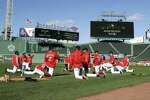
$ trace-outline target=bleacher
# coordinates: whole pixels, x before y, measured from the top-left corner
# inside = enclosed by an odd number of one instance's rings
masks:
[[[88,48],[90,51],[91,49],[89,46],[89,44],[90,44],[93,50],[95,51],[99,51],[99,53],[104,54],[108,54],[110,50],[111,51],[115,54],[120,53],[120,54],[124,54],[126,53],[126,54],[131,56],[131,60],[133,61],[137,61],[146,59],[150,60],[150,44],[132,44],[120,42],[96,42],[94,43],[84,44],[80,45],[82,49],[83,48]],[[133,49],[133,54],[132,52]]]
[[[133,52],[134,50],[133,55],[134,56],[136,56],[144,50],[149,44],[136,44],[134,45],[133,46]]]
[[[120,54],[125,54],[125,53],[129,55],[131,54],[131,44],[123,43],[112,43],[113,46],[118,50]]]
[[[142,44],[141,48],[140,48],[140,45],[138,46],[139,48],[134,48],[134,52],[136,52],[137,53],[137,55],[135,55],[131,58],[131,61],[143,61],[143,60],[150,60],[150,45],[145,45],[146,47],[142,49],[142,47],[144,47]],[[137,46],[136,46],[137,47]],[[139,48],[140,48],[140,49]],[[138,53],[137,52],[138,52]]]
[[[81,49],[87,48],[91,53],[92,51],[89,46],[89,44],[83,44],[79,46],[81,47]]]
[[[94,51],[99,51],[99,53],[103,54],[107,54],[111,51],[115,53],[117,52],[111,47],[109,43],[94,43],[90,45],[93,47]]]

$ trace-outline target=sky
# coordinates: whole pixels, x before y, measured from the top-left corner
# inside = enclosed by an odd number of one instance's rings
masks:
[[[150,12],[149,8],[150,0],[13,0],[13,22],[12,20],[13,26],[13,36],[18,36],[19,30],[19,28],[24,27],[35,27],[37,23],[38,22],[44,24],[55,22],[59,23],[72,24],[78,27],[79,28],[80,36],[78,44],[79,43],[88,43],[95,40],[90,38],[90,21],[100,19],[100,15],[104,12],[110,12],[112,11],[116,13],[124,14],[127,16],[127,20],[130,21],[134,21],[134,31],[135,37],[142,36],[146,35],[145,34],[145,30],[149,28],[150,28]],[[3,31],[4,26],[4,22],[6,6],[6,0],[0,0],[0,32]],[[26,23],[26,19],[28,19],[33,20],[31,24]]]

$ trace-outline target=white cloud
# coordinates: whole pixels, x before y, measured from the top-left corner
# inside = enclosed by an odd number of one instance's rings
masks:
[[[127,19],[129,21],[137,21],[141,20],[144,16],[143,14],[139,13],[135,13],[135,14],[128,16]]]

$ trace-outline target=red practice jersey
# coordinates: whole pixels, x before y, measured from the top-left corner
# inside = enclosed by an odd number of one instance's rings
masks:
[[[65,57],[64,60],[64,64],[69,64],[69,57]]]
[[[123,58],[123,66],[126,67],[129,65],[129,61],[127,57],[125,55]]]
[[[12,62],[13,68],[14,66],[19,67],[20,63],[19,65],[19,56],[17,55],[13,55],[12,58]]]
[[[114,55],[110,55],[109,63],[113,64],[115,59]]]
[[[81,54],[82,56],[81,50],[76,50],[72,52],[71,55],[71,64],[73,68],[81,68],[82,67],[82,63],[81,58],[82,60]]]
[[[123,65],[120,60],[117,60],[115,64],[115,66],[122,66],[123,68]]]
[[[28,62],[28,57],[25,55],[21,55],[20,59],[21,57],[21,62]]]
[[[27,56],[28,63],[31,64],[32,64],[32,62],[33,56]]]
[[[94,66],[100,65],[100,58],[99,54],[94,54],[94,57],[93,62]]]
[[[37,69],[43,71],[45,67],[45,64],[40,64],[36,66]]]
[[[56,64],[59,57],[57,53],[58,52],[53,51],[49,51],[45,54],[45,58],[44,61],[47,67],[53,68],[56,67]]]
[[[83,52],[82,54],[82,58],[81,59],[83,64],[89,64],[90,60],[90,53],[88,52]]]
[[[102,64],[106,63],[106,59],[102,58],[101,60],[101,64]]]

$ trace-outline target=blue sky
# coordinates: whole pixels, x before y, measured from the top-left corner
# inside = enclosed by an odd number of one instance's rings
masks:
[[[148,0],[14,0],[13,17],[13,35],[18,35],[19,29],[21,27],[33,27],[35,26],[37,22],[44,24],[45,24],[49,22],[56,21],[67,23],[72,23],[79,27],[80,36],[80,40],[79,43],[87,43],[91,41],[90,36],[90,21],[93,20],[97,19],[99,15],[106,11],[113,11],[117,13],[123,13],[126,15],[128,20],[133,21],[134,21],[135,32],[135,36],[143,36],[145,33],[145,29],[150,28],[150,9],[149,11],[150,5],[149,7],[150,1]],[[0,0],[0,31],[2,31],[4,24],[6,0]],[[27,24],[25,21],[27,18],[32,20],[32,24]]]

